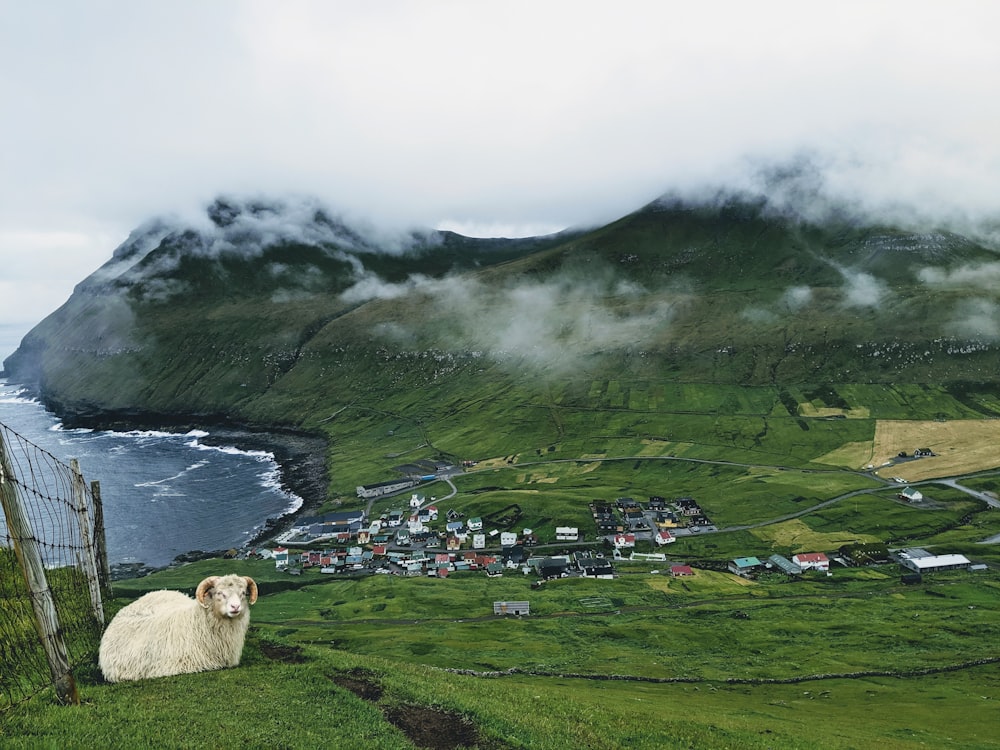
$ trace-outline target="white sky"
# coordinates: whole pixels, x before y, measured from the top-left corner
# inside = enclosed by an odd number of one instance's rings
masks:
[[[671,190],[690,190],[706,184],[746,184],[749,165],[811,152],[825,168],[827,190],[879,208],[904,207],[952,218],[997,212],[1000,188],[1000,3],[951,1],[725,2],[506,0],[323,1],[149,0],[0,0],[0,322],[29,328],[67,299],[74,285],[106,261],[132,228],[156,214],[192,214],[220,193],[316,196],[332,208],[377,224],[411,224],[508,237],[612,220]]]

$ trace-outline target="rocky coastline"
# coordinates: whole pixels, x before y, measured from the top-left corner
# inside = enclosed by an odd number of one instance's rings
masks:
[[[324,435],[283,427],[237,424],[229,420],[176,415],[134,413],[124,414],[91,412],[86,414],[61,412],[47,406],[60,418],[66,427],[116,431],[147,430],[182,433],[197,430],[208,433],[199,439],[202,444],[220,447],[232,447],[247,451],[265,451],[271,453],[279,467],[281,490],[301,499],[302,503],[297,510],[276,518],[268,519],[258,533],[247,542],[248,546],[258,545],[290,527],[295,518],[315,512],[327,498],[329,476],[326,463],[327,441]],[[175,564],[223,554],[224,550],[205,551],[193,550],[175,557]],[[113,578],[128,578],[142,576],[154,569],[143,565],[130,565],[127,570],[113,571]]]

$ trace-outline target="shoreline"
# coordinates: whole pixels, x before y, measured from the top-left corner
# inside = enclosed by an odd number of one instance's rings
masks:
[[[60,413],[47,404],[47,409],[61,419],[65,427],[123,432],[135,430],[151,430],[182,434],[195,430],[207,433],[197,439],[204,445],[215,447],[233,447],[239,450],[271,452],[279,470],[281,491],[302,501],[298,508],[276,517],[261,519],[262,526],[246,543],[247,548],[256,546],[291,526],[291,522],[301,515],[315,512],[327,499],[329,476],[326,464],[327,440],[320,434],[279,427],[258,427],[209,418],[199,420],[183,415],[141,414],[86,414]],[[225,550],[200,551],[192,550],[175,557],[171,565],[218,553]]]

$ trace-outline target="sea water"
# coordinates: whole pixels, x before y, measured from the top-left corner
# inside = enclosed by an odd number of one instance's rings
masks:
[[[0,378],[0,422],[65,463],[78,458],[85,482],[99,481],[104,510],[109,563],[142,563],[156,568],[170,563],[177,555],[195,550],[212,551],[243,547],[267,522],[299,507],[302,499],[281,490],[279,468],[271,453],[203,445],[204,431],[181,434],[149,431],[117,432],[62,428],[58,419],[18,386]]]

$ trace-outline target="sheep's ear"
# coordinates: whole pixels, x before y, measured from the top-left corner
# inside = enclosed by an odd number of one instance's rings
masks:
[[[248,595],[249,603],[252,604],[257,600],[258,594],[258,588],[256,583],[252,577],[244,576],[248,589]]]
[[[217,575],[204,579],[198,586],[196,592],[196,600],[204,606],[205,602],[205,598],[209,590],[214,587],[218,579]]]

